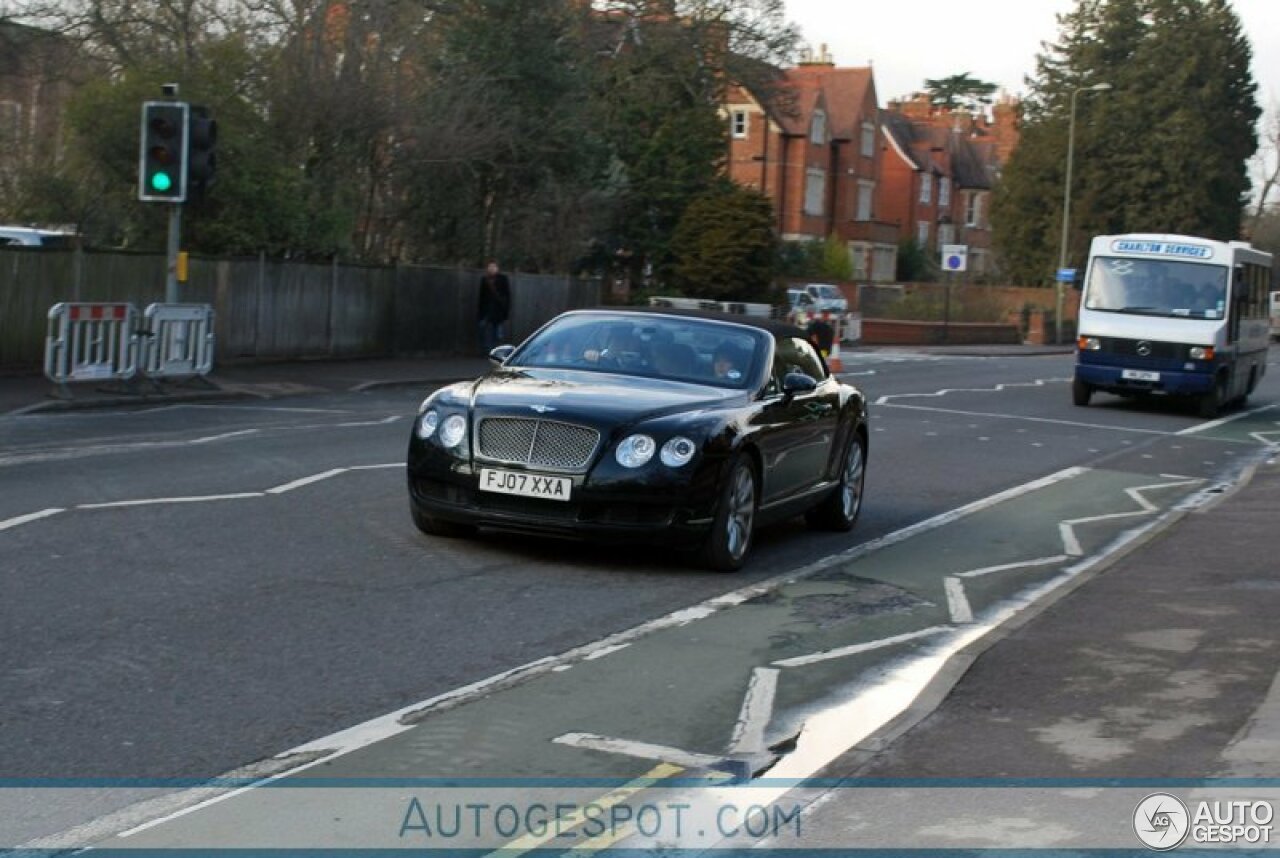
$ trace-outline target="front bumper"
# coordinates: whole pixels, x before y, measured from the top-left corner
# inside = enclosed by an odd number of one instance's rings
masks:
[[[596,484],[590,475],[575,475],[569,501],[547,500],[479,490],[479,467],[498,467],[508,470],[526,470],[505,465],[472,464],[428,451],[416,456],[411,453],[408,471],[409,500],[420,513],[445,521],[555,537],[640,543],[661,539],[662,544],[694,545],[701,541],[710,529],[716,496],[715,480],[706,478],[707,468],[682,479],[664,475],[660,480],[646,467],[637,470],[635,481]],[[549,473],[530,469],[527,473]]]
[[[1164,360],[1152,361],[1129,357],[1082,352],[1078,354],[1074,378],[1097,389],[1120,394],[1155,393],[1182,396],[1200,395],[1213,390],[1216,377],[1216,367],[1210,362],[1180,362]],[[1125,377],[1126,370],[1157,374],[1157,378],[1153,380]],[[1186,364],[1191,364],[1195,367],[1189,370]]]

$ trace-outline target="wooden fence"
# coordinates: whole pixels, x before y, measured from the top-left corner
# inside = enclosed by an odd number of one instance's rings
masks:
[[[476,306],[480,271],[412,266],[378,267],[335,263],[322,264],[256,259],[192,258],[187,283],[179,286],[181,302],[212,304],[216,310],[217,361],[462,353],[477,350]],[[58,302],[132,302],[141,309],[165,297],[165,259],[162,255],[30,248],[0,248],[0,369],[37,367],[42,363],[48,310]],[[599,305],[600,282],[559,276],[511,274],[513,301],[510,335],[518,340],[564,310]]]

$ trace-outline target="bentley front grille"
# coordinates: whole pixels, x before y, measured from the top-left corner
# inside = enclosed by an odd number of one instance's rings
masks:
[[[553,421],[521,418],[486,418],[480,422],[478,452],[484,459],[560,471],[580,471],[587,467],[599,442],[600,433],[592,428]]]

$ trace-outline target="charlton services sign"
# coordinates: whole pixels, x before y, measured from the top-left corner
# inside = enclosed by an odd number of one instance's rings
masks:
[[[1162,256],[1196,259],[1207,259],[1212,258],[1214,252],[1212,247],[1194,244],[1144,240],[1127,240],[1115,240],[1112,244],[1113,252],[1121,253]]]

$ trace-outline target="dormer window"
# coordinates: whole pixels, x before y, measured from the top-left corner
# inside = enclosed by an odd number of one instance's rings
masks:
[[[866,122],[862,124],[861,147],[861,154],[865,157],[873,157],[875,152],[876,129],[874,123]]]
[[[825,144],[827,135],[827,129],[826,125],[827,119],[825,112],[821,110],[815,110],[812,121],[810,139],[813,144]]]

